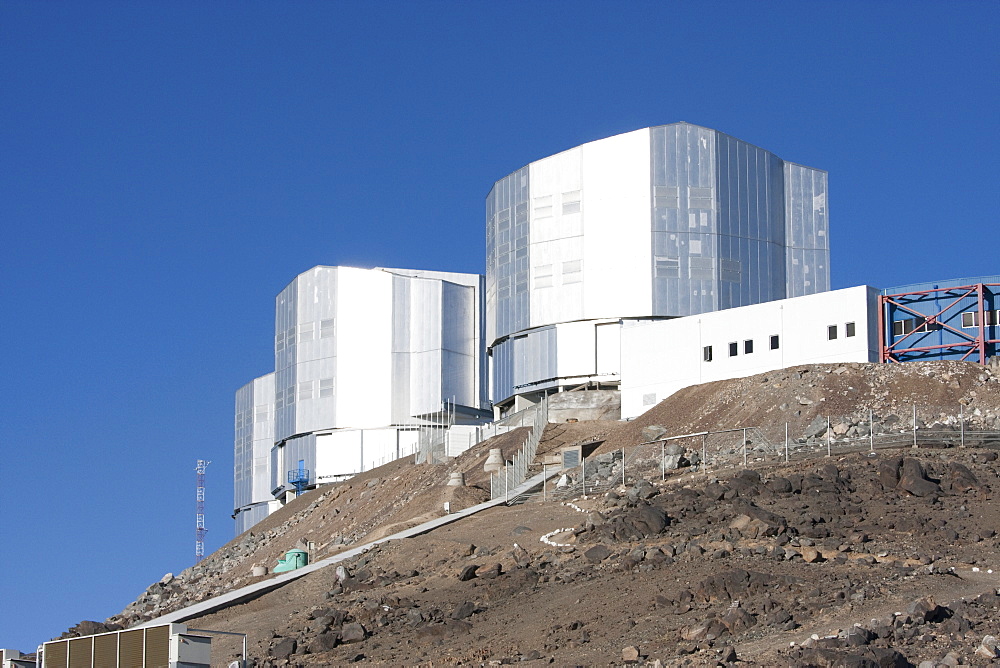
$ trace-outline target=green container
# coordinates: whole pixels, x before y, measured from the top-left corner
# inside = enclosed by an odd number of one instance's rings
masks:
[[[290,571],[306,566],[308,563],[308,553],[300,549],[293,549],[286,552],[285,557],[278,560],[278,564],[273,570],[274,573],[278,573]]]

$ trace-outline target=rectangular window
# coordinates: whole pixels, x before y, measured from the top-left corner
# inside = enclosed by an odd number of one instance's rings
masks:
[[[709,257],[689,257],[690,274],[689,275],[692,280],[715,280],[715,258]]]
[[[326,398],[334,396],[334,378],[327,378],[319,380],[319,398]]]
[[[573,260],[573,261],[562,262],[562,283],[563,285],[582,282],[582,260]]]
[[[299,401],[312,399],[313,395],[313,381],[303,381],[298,383],[298,397]]]
[[[654,276],[657,278],[679,278],[679,268],[680,262],[679,258],[661,257],[655,257],[654,270]]]
[[[703,349],[703,359],[706,363],[712,361],[713,357],[712,350],[712,346],[705,346]]]
[[[730,357],[738,355],[738,342],[730,342],[728,347],[729,349],[729,355]]]
[[[548,264],[546,265],[540,265],[534,268],[534,288],[543,288],[552,287],[553,283],[553,265]]]
[[[335,319],[322,319],[320,327],[320,338],[332,338],[335,334]]]
[[[675,186],[654,186],[654,206],[660,208],[666,208],[677,209],[679,205],[679,188]]]
[[[849,322],[845,324],[845,337],[854,337],[856,334],[856,327],[854,322]]]
[[[978,311],[962,312],[962,328],[970,328],[979,326],[979,316]],[[1000,320],[1000,310],[996,311],[985,311],[986,326],[996,326]]]
[[[922,333],[939,329],[940,325],[930,325],[922,318],[910,318],[893,322],[893,336],[903,336],[915,332]]]
[[[581,210],[581,191],[570,191],[562,194],[562,214],[568,214],[579,213]]]
[[[749,354],[753,353],[754,345],[753,340],[744,340],[744,354]]]
[[[837,325],[829,325],[828,328],[828,340],[834,340],[838,338],[838,329]]]
[[[770,338],[769,346],[771,350],[779,349],[779,345],[780,341],[779,339],[779,335],[771,335]]]
[[[306,322],[308,323],[303,323],[298,326],[298,343],[312,341],[314,337],[314,322]]]

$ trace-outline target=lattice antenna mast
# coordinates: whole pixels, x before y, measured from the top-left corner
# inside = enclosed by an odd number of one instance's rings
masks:
[[[212,462],[198,459],[196,467],[196,538],[195,549],[196,563],[204,558],[204,538],[207,531],[205,527],[204,502],[205,500],[205,477],[207,466]]]

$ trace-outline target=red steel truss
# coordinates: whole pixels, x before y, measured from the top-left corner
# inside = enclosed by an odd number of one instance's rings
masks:
[[[961,355],[960,360],[966,360],[978,353],[978,363],[985,364],[987,360],[987,344],[1000,344],[1000,339],[987,339],[988,327],[985,304],[987,295],[996,293],[1000,284],[979,284],[956,286],[879,296],[880,312],[878,322],[881,362],[901,362],[905,354],[935,351],[950,351]],[[915,317],[916,323],[912,331],[889,343],[887,334],[891,329],[888,305]],[[912,342],[931,329],[945,329],[959,339],[953,342],[926,346],[904,345],[908,339]],[[971,328],[958,328],[949,323],[955,322],[963,309],[960,305],[968,297],[975,298],[978,317],[978,326]],[[935,296],[947,299],[947,305],[933,314],[922,313],[909,305]]]

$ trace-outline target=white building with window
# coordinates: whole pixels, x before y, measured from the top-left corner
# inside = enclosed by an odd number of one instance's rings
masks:
[[[297,478],[306,486],[343,479],[417,451],[419,426],[439,423],[446,413],[452,422],[478,424],[490,416],[485,407],[482,284],[481,275],[428,271],[317,266],[295,278],[276,298],[274,350],[275,371],[241,388],[236,395],[235,481],[234,502],[238,533],[265,517],[294,487]]]
[[[821,292],[829,289],[827,173],[783,160],[765,150],[712,129],[680,122],[631,132],[591,142],[529,164],[495,183],[486,200],[487,256],[486,279],[486,339],[490,357],[491,397],[498,413],[516,410],[543,394],[579,385],[615,389],[622,380],[622,323],[637,320],[676,318]]]
[[[669,320],[628,322],[622,329],[621,375],[622,418],[636,417],[680,389],[705,382],[741,377],[801,364],[849,362],[876,362],[879,358],[878,320],[879,316],[879,290],[868,286],[849,288]]]

